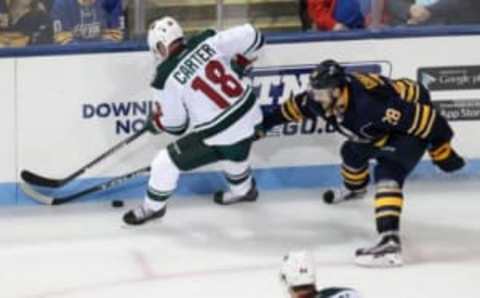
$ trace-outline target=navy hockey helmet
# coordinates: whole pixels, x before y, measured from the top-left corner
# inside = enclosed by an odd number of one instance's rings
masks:
[[[334,60],[329,59],[322,62],[314,69],[310,76],[310,84],[312,88],[317,89],[324,89],[331,88],[340,87],[344,84],[345,80],[345,71],[343,67]]]

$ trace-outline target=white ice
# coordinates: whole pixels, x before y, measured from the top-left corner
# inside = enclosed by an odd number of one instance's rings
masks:
[[[409,182],[405,191],[406,200],[402,220],[405,266],[397,269],[366,269],[353,266],[353,253],[356,248],[371,244],[375,239],[372,193],[366,200],[331,206],[322,203],[319,189],[262,192],[259,202],[225,207],[216,205],[207,197],[172,197],[165,219],[137,228],[127,228],[121,224],[121,216],[128,208],[113,209],[108,202],[72,203],[59,207],[37,206],[0,208],[0,298],[189,298],[193,297],[226,298],[281,298],[283,294],[278,278],[278,271],[282,255],[290,250],[311,249],[316,257],[318,287],[347,286],[356,288],[367,298],[426,298],[449,297],[478,298],[480,294],[480,184],[478,180],[464,183]],[[126,201],[127,208],[139,204],[140,198]]]

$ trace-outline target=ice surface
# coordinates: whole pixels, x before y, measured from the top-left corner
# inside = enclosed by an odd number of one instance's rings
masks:
[[[320,198],[321,189],[274,191],[262,192],[258,202],[225,207],[216,205],[207,197],[172,197],[165,219],[137,228],[126,228],[121,222],[121,216],[127,209],[139,203],[140,199],[126,201],[126,208],[113,209],[108,202],[72,203],[58,207],[40,206],[9,207],[0,209],[0,298],[124,298],[188,298],[194,297],[225,298],[281,298],[283,294],[278,278],[278,271],[282,255],[292,249],[310,249],[314,253],[318,270],[317,279],[319,287],[334,286],[347,286],[357,288],[367,298],[428,298],[447,297],[478,298],[480,290],[480,180],[463,183],[456,181],[446,183],[424,182],[410,182],[405,189],[405,203],[402,221],[405,266],[397,269],[366,269],[353,266],[353,252],[359,247],[372,244],[376,237],[374,227],[372,194],[365,200],[330,206],[323,204]]]

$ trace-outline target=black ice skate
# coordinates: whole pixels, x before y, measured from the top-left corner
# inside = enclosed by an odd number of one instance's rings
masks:
[[[401,246],[400,239],[397,232],[388,232],[380,235],[380,241],[374,246],[370,248],[362,248],[357,250],[355,256],[355,262],[357,265],[369,267],[394,267],[404,265],[401,256]]]
[[[252,202],[256,201],[258,196],[258,192],[256,187],[256,183],[254,179],[252,179],[252,185],[250,189],[245,195],[241,196],[236,196],[229,192],[219,191],[214,194],[214,202],[221,205],[229,205],[242,202]]]
[[[342,188],[338,189],[331,189],[324,192],[323,197],[323,201],[327,204],[335,204],[346,201],[351,200],[360,199],[364,198],[367,192],[367,189],[365,188],[353,191],[345,188]]]
[[[136,208],[131,210],[124,214],[123,219],[124,222],[129,225],[139,225],[143,224],[148,221],[163,217],[165,215],[166,211],[166,205],[161,209],[159,211],[155,211],[148,209],[147,209],[142,205],[140,205],[140,206]]]

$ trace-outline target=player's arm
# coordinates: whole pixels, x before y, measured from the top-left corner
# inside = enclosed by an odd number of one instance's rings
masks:
[[[222,53],[224,55],[232,59],[239,54],[245,57],[249,60],[254,60],[257,52],[264,44],[264,35],[251,24],[244,24],[216,33],[212,38],[212,42]]]
[[[264,130],[268,131],[275,126],[289,122],[300,122],[307,118],[315,118],[324,115],[324,112],[320,104],[312,99],[307,92],[303,92],[294,96],[292,93],[288,100],[287,100],[280,105],[266,105],[262,106],[262,111],[264,119],[262,125]]]
[[[187,111],[179,96],[178,96],[172,92],[166,92],[166,91],[153,88],[154,102],[151,113],[149,115],[146,122],[146,126],[149,131],[155,134],[159,133],[163,131],[175,135],[181,135],[188,129],[189,123],[189,119]]]

